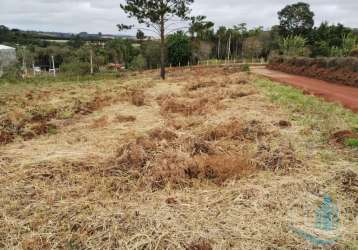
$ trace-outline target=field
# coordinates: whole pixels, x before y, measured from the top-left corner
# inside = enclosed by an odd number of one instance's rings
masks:
[[[200,67],[171,69],[165,81],[160,80],[157,71],[147,71],[140,73],[127,73],[119,78],[81,82],[67,82],[0,85],[0,249],[180,249],[199,250],[222,249],[322,249],[297,233],[297,228],[323,239],[330,237],[313,226],[315,211],[328,194],[340,210],[339,227],[335,232],[338,236],[329,247],[333,249],[358,249],[358,148],[358,115],[335,104],[325,102],[315,97],[304,95],[301,91],[240,71],[236,67]]]

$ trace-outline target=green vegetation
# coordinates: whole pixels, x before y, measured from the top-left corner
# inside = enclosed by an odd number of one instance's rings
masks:
[[[174,66],[185,65],[189,64],[188,63],[191,59],[191,43],[189,38],[182,32],[176,32],[178,33],[168,36],[167,40],[168,58],[169,63]]]
[[[136,18],[139,24],[144,24],[148,27],[155,27],[153,31],[160,37],[160,65],[161,70],[160,74],[162,79],[165,80],[165,63],[166,65],[165,51],[166,47],[165,42],[165,37],[168,33],[167,27],[174,24],[169,20],[173,20],[175,16],[176,18],[184,21],[189,19],[191,17],[189,15],[191,10],[189,7],[195,0],[179,0],[153,1],[148,1],[126,0],[125,4],[121,4],[121,7],[126,14],[127,14],[129,18]],[[131,26],[122,25],[118,25],[120,30],[131,28]]]
[[[146,65],[146,62],[144,56],[140,54],[141,55],[136,56],[133,60],[130,65],[130,68],[134,70],[141,70],[145,69]]]
[[[327,141],[332,134],[338,130],[351,130],[358,127],[358,115],[349,110],[344,108],[338,104],[325,102],[324,100],[316,97],[305,95],[302,91],[290,86],[281,85],[266,79],[259,79],[254,82],[272,101],[278,103],[291,112],[291,119],[304,126],[308,126],[313,130],[309,131],[304,131],[313,136],[317,136],[321,140]]]
[[[246,64],[244,64],[240,66],[240,70],[244,72],[250,72],[250,65]]]
[[[274,26],[269,30],[265,30],[261,27],[248,28],[246,22],[230,27],[221,26],[215,31],[214,23],[208,20],[206,16],[190,16],[190,5],[195,1],[191,0],[171,0],[161,4],[157,4],[151,1],[136,1],[128,0],[121,6],[125,13],[147,27],[137,30],[136,39],[123,39],[103,40],[100,35],[89,36],[81,33],[77,35],[66,34],[68,41],[64,43],[57,43],[41,36],[47,33],[27,32],[9,28],[0,25],[0,42],[17,48],[18,65],[13,68],[9,68],[3,77],[8,82],[15,82],[22,79],[26,74],[25,65],[28,73],[26,77],[33,72],[33,66],[41,68],[42,72],[47,72],[54,66],[64,74],[73,75],[102,74],[108,70],[117,71],[123,68],[137,70],[161,68],[161,76],[165,75],[165,66],[195,64],[201,61],[215,62],[242,61],[258,61],[274,57],[278,55],[289,56],[302,56],[315,58],[326,57],[334,57],[341,58],[349,56],[354,57],[358,55],[358,30],[347,27],[341,24],[331,24],[324,22],[319,25],[314,26],[313,14],[309,4],[303,3],[288,5],[278,12],[279,25]],[[182,30],[175,28],[178,24],[179,19],[185,23]],[[118,25],[120,30],[128,29],[134,26]],[[357,65],[345,61],[345,66],[357,68]],[[327,65],[337,65],[339,60],[333,59]],[[155,37],[149,37],[144,31],[148,32]]]
[[[106,80],[116,79],[121,78],[122,74],[118,72],[103,72],[92,75],[86,74],[88,75],[64,74],[57,74],[55,78],[53,75],[40,75],[33,77],[24,78],[24,79],[16,77],[12,78],[0,78],[0,86],[8,84],[27,85],[29,84],[34,85],[48,85],[51,83],[71,83],[75,82],[82,83],[90,83],[95,81]]]
[[[294,36],[307,36],[311,32],[314,25],[314,13],[310,9],[310,5],[306,3],[301,2],[286,6],[285,8],[278,12],[279,19],[280,23],[279,29],[280,33],[283,37]]]
[[[82,62],[79,62],[75,63],[69,63],[61,65],[61,69],[60,67],[61,72],[63,72],[72,75],[83,75],[90,74],[91,70],[91,66],[90,63]]]
[[[283,38],[282,42],[280,44],[280,49],[285,56],[307,56],[308,52],[306,48],[306,46],[307,40],[304,38],[300,36],[290,36],[286,38]]]
[[[357,148],[358,150],[358,139],[354,138],[349,138],[345,140],[345,145],[350,146],[348,147]]]
[[[334,25],[334,24],[331,25],[324,21],[320,26],[313,29],[308,37],[307,37],[312,57],[325,56],[342,56],[342,54],[335,51],[341,50],[343,46],[343,38],[354,31],[346,27],[341,24]]]

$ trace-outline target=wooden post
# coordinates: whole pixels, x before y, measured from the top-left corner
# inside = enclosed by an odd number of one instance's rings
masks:
[[[27,72],[28,74],[26,64],[26,60],[25,55],[26,57],[25,52],[25,45],[23,48],[23,63],[22,61],[23,65],[23,68],[25,76],[27,76]]]
[[[55,78],[56,75],[56,71],[55,67],[54,56],[51,56],[53,69],[53,74]]]
[[[93,52],[91,47],[90,54],[90,58],[91,72],[90,70],[92,76],[94,74],[93,65]]]

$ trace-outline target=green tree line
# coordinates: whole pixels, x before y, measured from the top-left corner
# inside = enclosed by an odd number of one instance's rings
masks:
[[[331,24],[324,22],[315,26],[314,19],[315,14],[311,9],[309,4],[301,2],[294,4],[288,5],[278,12],[278,18],[279,24],[267,29],[261,27],[251,28],[245,23],[240,23],[231,27],[221,26],[215,29],[215,24],[203,16],[190,17],[190,4],[194,1],[175,0],[167,1],[167,6],[161,5],[155,1],[134,1],[128,0],[122,7],[128,15],[147,27],[154,27],[159,30],[158,37],[151,37],[146,28],[137,30],[137,39],[129,39],[99,40],[87,41],[79,36],[74,36],[66,43],[57,43],[40,39],[30,33],[12,29],[0,25],[0,43],[17,47],[18,60],[28,67],[37,66],[47,70],[52,67],[52,56],[54,59],[56,68],[63,72],[74,74],[86,74],[91,72],[91,61],[94,73],[105,69],[110,64],[120,64],[129,69],[151,69],[160,67],[194,64],[201,60],[217,59],[222,60],[267,58],[273,55],[319,57],[334,57],[353,56],[357,55],[358,29],[346,27],[342,24]],[[160,29],[165,27],[166,15],[179,17],[187,23],[187,27],[173,32]],[[132,27],[132,25],[118,25],[121,30]]]

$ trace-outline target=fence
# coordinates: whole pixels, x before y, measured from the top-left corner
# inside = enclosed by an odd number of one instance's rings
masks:
[[[267,64],[267,63],[264,58],[260,58],[258,59],[240,59],[222,60],[218,60],[214,59],[208,60],[199,61],[198,65],[224,65],[243,64],[260,64],[264,65]]]

